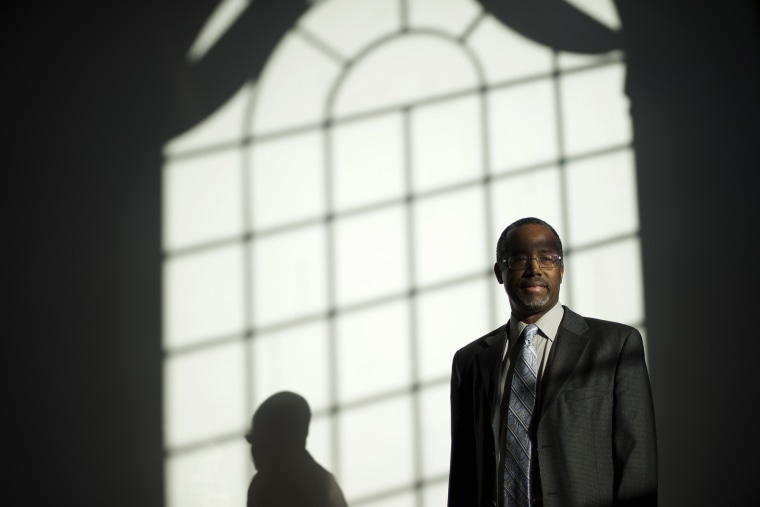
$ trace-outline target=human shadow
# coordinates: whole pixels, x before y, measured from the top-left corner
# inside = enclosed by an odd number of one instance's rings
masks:
[[[315,461],[305,447],[311,415],[308,403],[301,395],[283,390],[271,396],[262,403],[253,416],[250,431],[244,436],[251,446],[252,459],[257,471],[250,483],[247,498],[247,507],[301,507],[307,505],[311,507],[348,507],[342,492],[333,475]]]

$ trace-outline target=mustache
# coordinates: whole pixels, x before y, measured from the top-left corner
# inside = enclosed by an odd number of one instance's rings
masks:
[[[534,286],[539,286],[549,288],[551,288],[551,284],[543,280],[537,279],[531,279],[527,280],[523,280],[519,283],[519,287],[522,288]]]

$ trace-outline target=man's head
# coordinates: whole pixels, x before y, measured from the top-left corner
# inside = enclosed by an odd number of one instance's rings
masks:
[[[552,226],[538,218],[528,217],[514,222],[503,231],[497,243],[497,258],[494,267],[494,272],[499,283],[504,284],[510,303],[513,315],[524,322],[531,323],[535,322],[558,302],[560,285],[564,274],[563,252],[561,240]]]

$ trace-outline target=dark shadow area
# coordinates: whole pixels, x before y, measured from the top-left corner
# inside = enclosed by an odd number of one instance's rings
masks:
[[[310,4],[300,0],[255,1],[201,61],[190,64],[185,55],[219,0],[178,1],[168,0],[149,5],[94,3],[15,7],[11,32],[10,74],[3,89],[10,114],[5,127],[13,199],[14,221],[12,293],[14,301],[13,356],[20,359],[12,431],[19,449],[18,470],[21,478],[14,483],[26,505],[61,503],[134,507],[164,505],[161,311],[162,299],[161,186],[162,148],[165,142],[206,118],[248,79],[256,77],[282,35]]]
[[[658,433],[661,506],[748,505],[756,497],[754,458],[759,451],[755,420],[742,414],[756,397],[759,350],[753,316],[757,308],[757,274],[732,263],[713,263],[711,258],[745,250],[759,229],[760,209],[754,184],[760,165],[760,100],[757,2],[733,2],[730,8],[716,8],[708,2],[643,2],[620,0],[616,1],[624,29],[628,66],[627,94],[631,98],[638,185],[648,345]],[[735,351],[723,348],[730,345],[724,330],[737,339]]]
[[[620,34],[597,21],[565,0],[478,0],[485,10],[515,31],[541,44],[556,50],[589,54],[603,53],[621,48]]]
[[[106,3],[32,5],[13,11],[8,75],[3,89],[10,113],[5,122],[11,217],[11,326],[8,338],[13,379],[10,433],[14,458],[13,492],[18,505],[162,506],[164,502],[161,376],[161,147],[165,141],[205,117],[246,79],[260,71],[261,61],[230,52],[210,54],[200,67],[188,68],[184,55],[216,2],[168,0],[148,6]],[[756,399],[758,349],[753,314],[758,302],[754,251],[760,213],[754,184],[760,164],[758,121],[758,15],[756,2],[741,0],[718,6],[711,2],[618,0],[634,125],[649,357],[658,431],[661,505],[743,505],[754,497],[754,458],[759,452],[754,419],[746,414]],[[256,0],[251,4],[261,15],[248,14],[218,47],[255,44],[262,59],[306,3]],[[529,16],[520,29],[527,34],[535,33]],[[251,62],[246,70],[228,64],[239,61]],[[568,38],[557,33],[557,45]]]
[[[334,476],[317,463],[305,448],[311,415],[307,401],[301,396],[291,392],[278,392],[263,402],[254,415],[246,439],[251,445],[251,455],[257,471],[250,484],[247,499],[247,507],[300,507],[306,505],[317,507],[346,507],[344,496]]]

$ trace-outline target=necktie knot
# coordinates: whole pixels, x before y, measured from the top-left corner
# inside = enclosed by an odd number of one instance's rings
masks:
[[[535,324],[530,324],[524,329],[525,337],[525,341],[527,345],[532,346],[533,342],[533,339],[537,333],[538,329]]]

